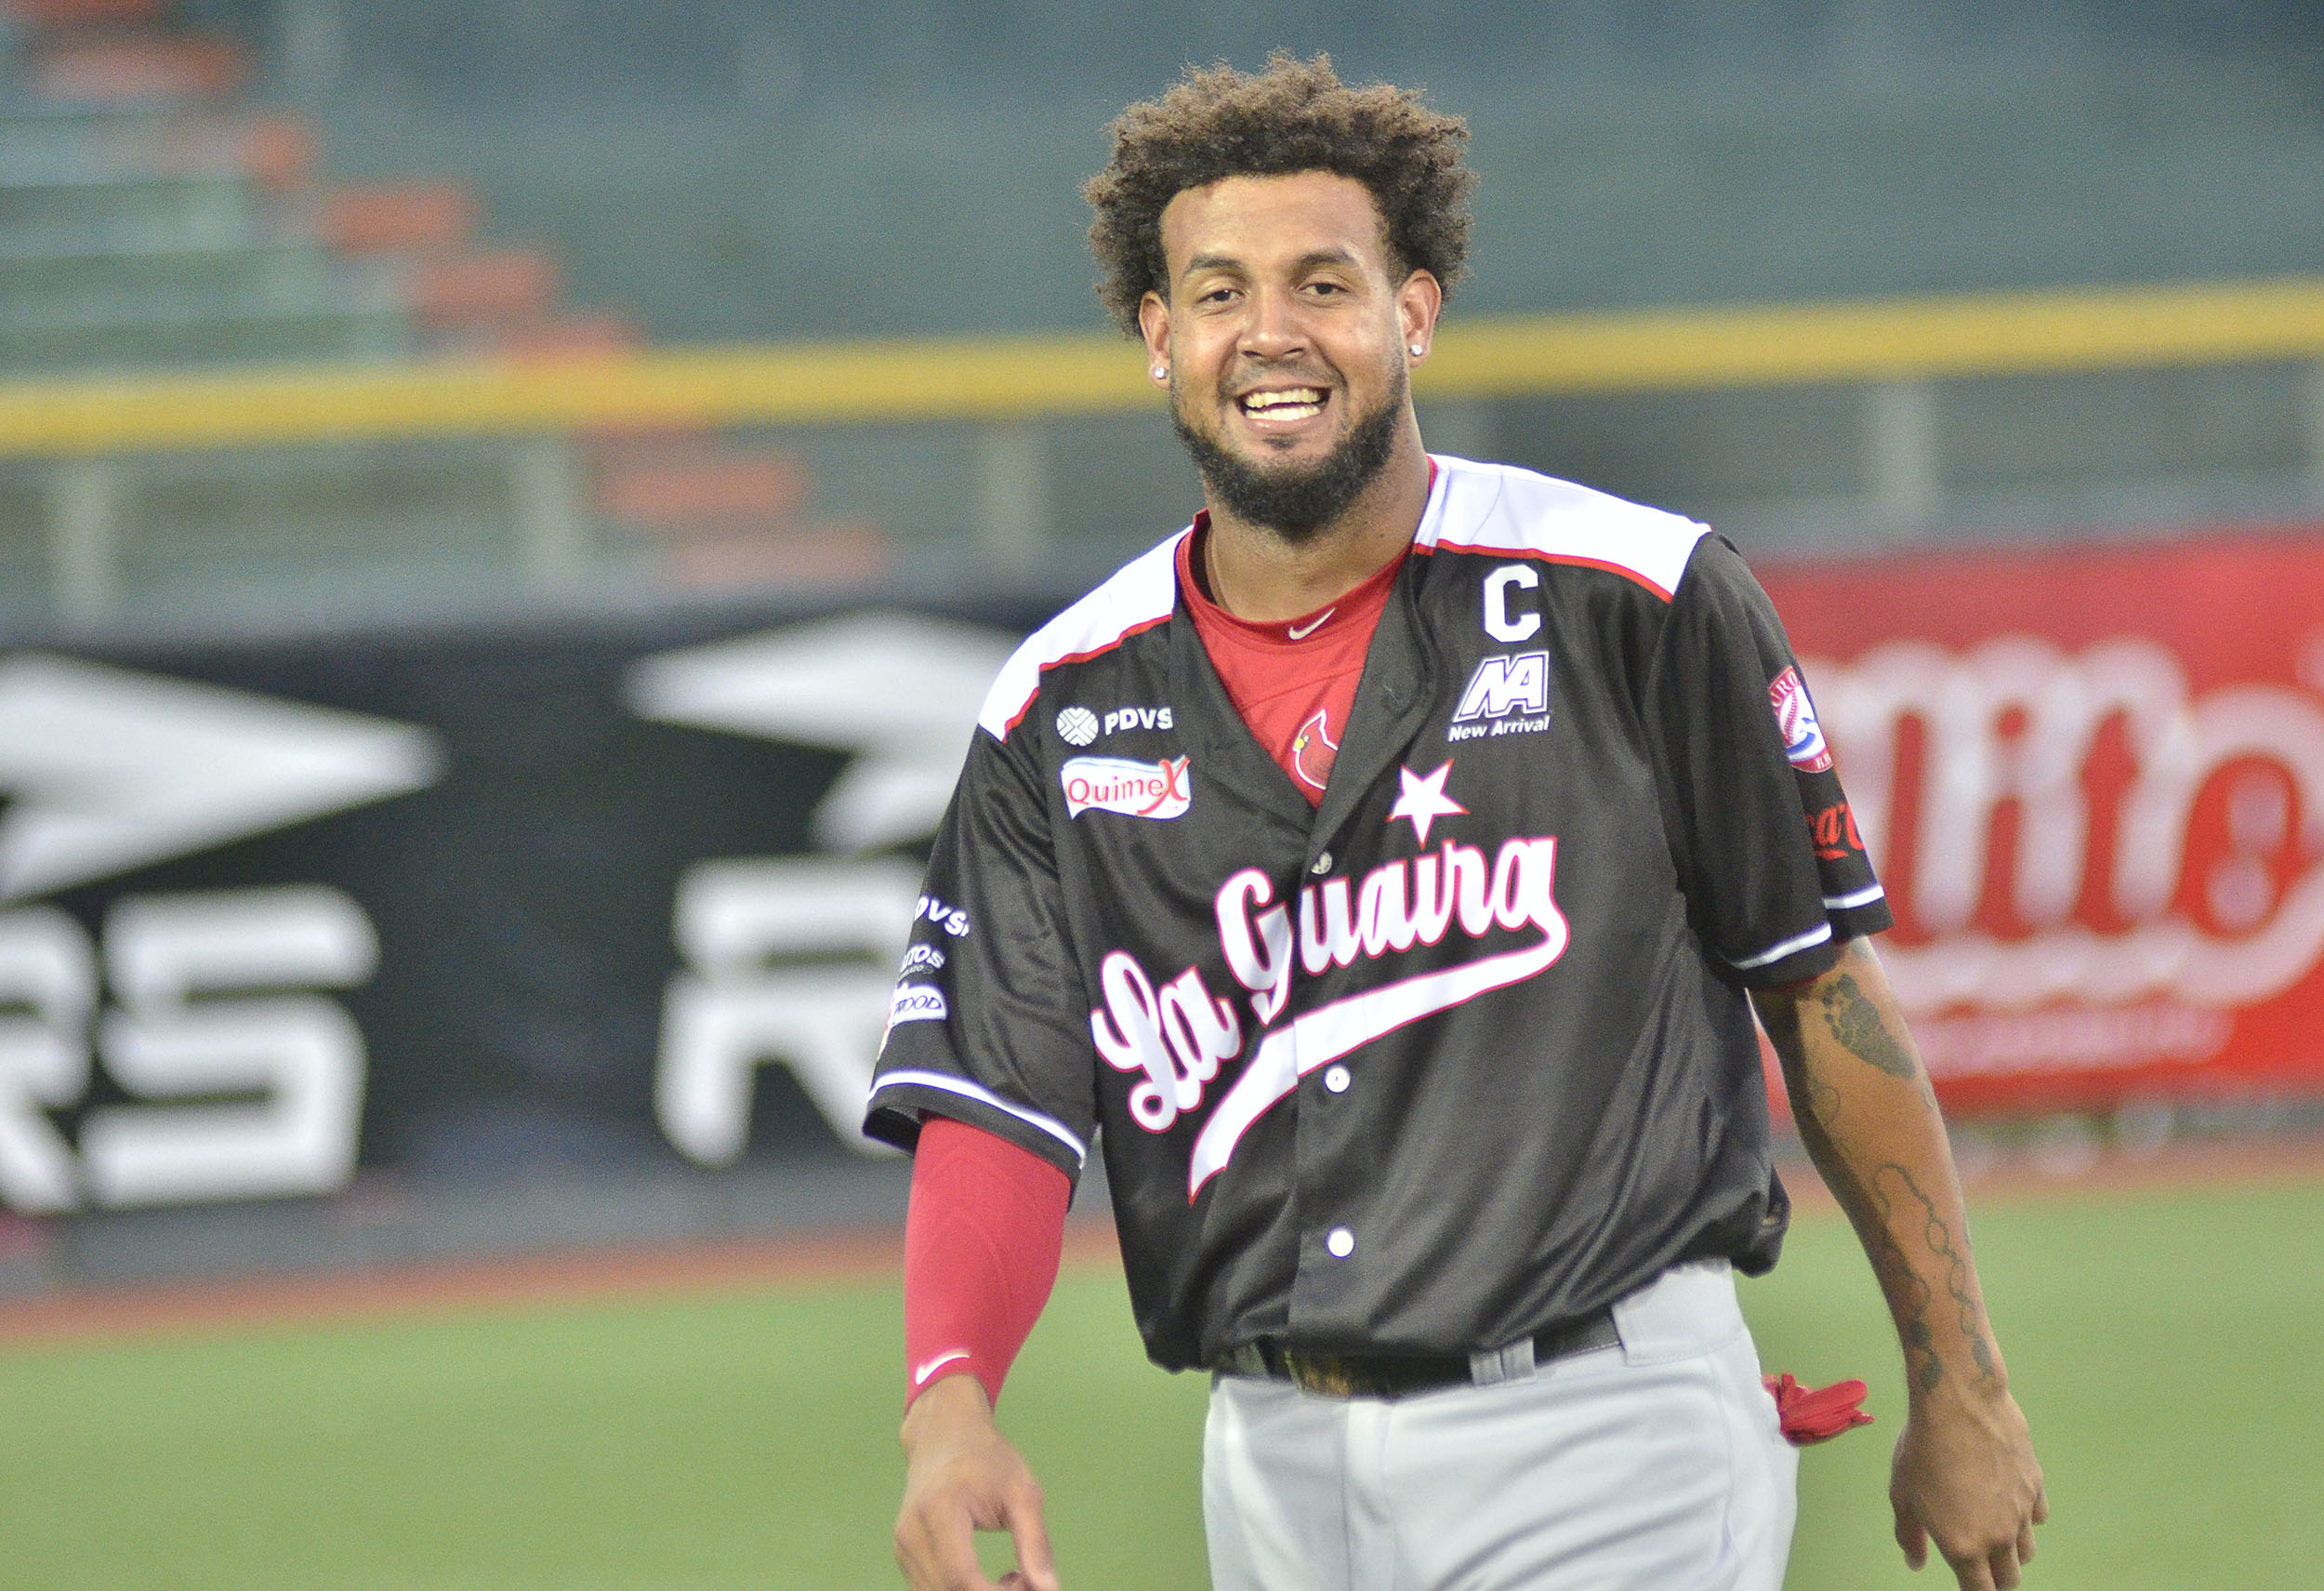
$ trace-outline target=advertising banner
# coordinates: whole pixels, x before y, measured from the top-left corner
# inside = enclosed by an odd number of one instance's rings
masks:
[[[1940,1093],[1954,1111],[2097,1107],[2127,1099],[2324,1087],[2324,537],[2290,537],[1968,554],[1762,571],[1802,662],[1851,805],[1819,820],[1854,824],[1874,858],[1899,921],[1882,951]]]
[[[448,1176],[875,1153],[854,1130],[911,921],[950,908],[919,897],[918,873],[989,680],[1040,612],[996,602],[957,612],[737,613],[438,633],[0,654],[0,1206],[31,1215],[337,1191],[363,1166]],[[1900,920],[1882,950],[1948,1105],[1957,1112],[2043,1110],[2205,1094],[2324,1088],[2324,537],[1865,562],[1763,572],[1803,661],[1791,715],[1822,729],[1852,804],[1811,816],[1822,843],[1868,845]],[[1127,769],[1089,757],[1069,800],[1141,807],[1182,799],[1168,764]]]
[[[1037,615],[1000,606],[971,619],[880,610],[777,623],[766,615],[464,633],[0,656],[0,1207],[34,1214],[335,1191],[362,1165],[473,1178],[639,1163],[878,1153],[855,1130],[932,836],[989,680]]]

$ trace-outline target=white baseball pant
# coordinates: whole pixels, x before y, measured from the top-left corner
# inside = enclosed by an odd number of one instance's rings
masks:
[[[1520,1379],[1388,1399],[1314,1396],[1278,1380],[1225,1375],[1215,1380],[1205,1435],[1204,1504],[1213,1591],[1780,1591],[1796,1513],[1797,1454],[1783,1437],[1723,1261],[1678,1266],[1613,1307],[1621,1345],[1558,1359]]]

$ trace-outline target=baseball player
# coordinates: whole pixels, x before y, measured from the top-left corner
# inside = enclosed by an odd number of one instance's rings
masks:
[[[1732,1274],[1775,1264],[1789,1204],[1773,1170],[1752,1009],[1776,1043],[1803,1139],[1858,1229],[1897,1323],[1911,1396],[1891,1487],[1898,1542],[1917,1568],[1933,1540],[1965,1589],[2014,1587],[2045,1509],[2040,1477],[1984,1308],[1935,1101],[1867,936],[1891,922],[1801,676],[1772,607],[1732,548],[1700,524],[1519,470],[1427,455],[1407,392],[1467,248],[1465,128],[1393,86],[1346,87],[1327,62],[1277,59],[1261,74],[1199,71],[1116,122],[1112,165],[1089,185],[1103,298],[1142,346],[1205,484],[1206,512],[1031,636],[995,682],[936,845],[868,1108],[867,1132],[918,1151],[907,1243],[908,1469],[897,1555],[915,1587],[982,1587],[971,1531],[1011,1531],[1019,1567],[1003,1584],[1056,1587],[1037,1486],[992,1419],[1005,1373],[1052,1287],[1069,1190],[1094,1148],[1103,1152],[1136,1322],[1156,1364],[1213,1374],[1202,1480],[1211,1577],[1219,1591],[1779,1586],[1793,1520],[1795,1458],[1737,1308]],[[1801,1436],[1861,1419],[1848,1405],[1791,1420]]]

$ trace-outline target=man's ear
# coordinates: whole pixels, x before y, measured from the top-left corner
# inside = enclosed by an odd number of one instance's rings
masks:
[[[1141,299],[1138,313],[1139,324],[1148,356],[1150,377],[1158,384],[1167,385],[1169,378],[1170,352],[1169,344],[1169,312],[1166,302],[1158,292],[1149,291]]]
[[[1436,276],[1425,270],[1414,270],[1397,290],[1396,298],[1403,341],[1407,351],[1416,358],[1423,356],[1432,345],[1443,303],[1443,288]]]

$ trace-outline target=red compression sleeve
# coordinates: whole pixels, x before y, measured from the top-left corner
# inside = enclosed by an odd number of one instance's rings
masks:
[[[1004,1380],[1054,1286],[1062,1252],[1070,1181],[1056,1166],[994,1134],[946,1118],[930,1117],[924,1122],[916,1153],[905,1241],[905,1305],[908,1403],[936,1379],[964,1372],[974,1374],[996,1403]]]

